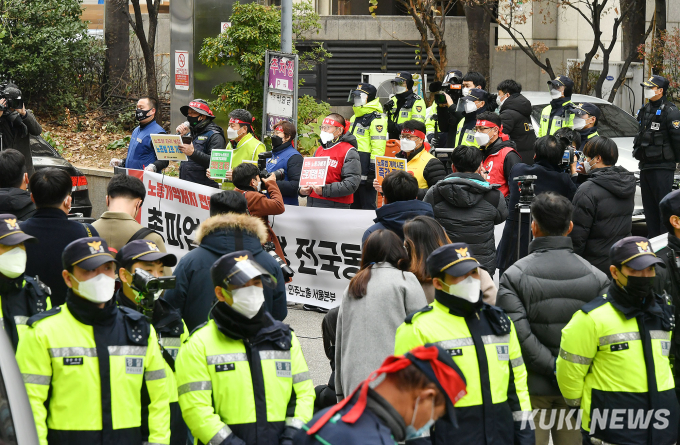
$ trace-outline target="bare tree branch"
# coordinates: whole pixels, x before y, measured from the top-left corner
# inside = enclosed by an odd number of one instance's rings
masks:
[[[613,102],[618,90],[625,80],[625,76],[629,67],[633,60],[636,56],[637,52],[637,46],[635,44],[627,56],[611,91],[607,100],[610,102]],[[643,37],[639,41],[640,43],[644,43],[650,35],[654,25],[652,21]]]

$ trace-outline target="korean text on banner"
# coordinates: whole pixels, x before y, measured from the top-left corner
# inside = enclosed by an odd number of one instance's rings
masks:
[[[303,161],[303,165],[300,178],[300,187],[309,186],[322,186],[326,184],[326,177],[328,168],[330,161],[330,157],[305,157]]]
[[[159,160],[187,161],[187,156],[179,150],[179,146],[181,143],[181,136],[177,135],[156,134],[152,134],[151,137],[154,149]]]
[[[394,170],[399,170],[406,171],[407,162],[406,159],[401,159],[389,157],[376,156],[376,179],[381,186],[384,179],[387,174]]]
[[[233,150],[212,150],[211,154],[210,163],[210,177],[214,179],[224,179],[226,176],[226,172],[231,171],[231,165],[233,153]]]
[[[275,216],[273,228],[279,240],[287,261],[295,273],[292,282],[286,284],[287,301],[329,308],[338,306],[349,281],[359,270],[362,251],[361,241],[364,231],[374,223],[375,211],[311,208],[286,205],[286,209],[283,214]]]

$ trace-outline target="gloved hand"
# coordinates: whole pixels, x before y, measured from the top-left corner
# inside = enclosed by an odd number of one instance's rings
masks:
[[[116,158],[112,158],[110,161],[110,166],[113,167],[121,167],[123,163],[123,160]]]
[[[297,428],[291,426],[287,426],[284,430],[280,438],[280,440],[279,444],[282,445],[293,445],[293,440],[295,436],[300,430]]]
[[[383,105],[383,111],[386,113],[390,111],[394,108],[395,102],[390,100]]]
[[[151,164],[147,166],[143,169],[146,171],[152,172],[156,172],[157,170],[155,164]]]

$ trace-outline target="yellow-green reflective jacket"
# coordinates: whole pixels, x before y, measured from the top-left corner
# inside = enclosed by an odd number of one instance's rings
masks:
[[[0,321],[10,340],[16,352],[19,339],[28,328],[26,323],[30,317],[51,309],[51,301],[42,283],[35,279],[25,276],[12,280],[5,278],[0,278]]]
[[[417,120],[424,123],[426,118],[427,106],[425,101],[417,94],[414,93],[407,98],[403,107],[398,112],[397,118],[392,120],[399,124],[409,120]],[[393,111],[396,112],[397,102],[396,96],[389,100],[394,103]]]
[[[574,114],[568,113],[568,117],[560,116],[551,116],[552,106],[548,105],[542,110],[540,118],[540,124],[538,137],[542,137],[547,135],[551,135],[561,128],[572,128],[573,124]],[[572,103],[569,99],[564,105]]]
[[[350,119],[350,132],[356,137],[357,143],[357,149],[359,153],[366,153],[370,154],[370,159],[373,163],[376,156],[384,156],[388,136],[387,125],[387,117],[382,112],[382,106],[377,98],[360,107],[353,106],[354,115]]]

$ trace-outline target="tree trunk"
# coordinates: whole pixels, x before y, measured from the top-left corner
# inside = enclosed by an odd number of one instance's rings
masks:
[[[106,96],[113,95],[121,95],[125,82],[129,77],[127,66],[130,51],[129,40],[129,26],[127,18],[122,8],[128,6],[115,1],[107,1],[105,7],[105,34],[106,54],[105,67],[106,85],[105,92]]]
[[[632,8],[622,22],[622,46],[621,53],[624,60],[632,51],[635,53],[632,62],[643,62],[643,57],[638,53],[637,48],[640,43],[640,36],[644,35],[645,31],[645,0],[620,0],[621,6],[621,10],[624,11],[628,8]]]
[[[490,23],[483,8],[479,6],[474,6],[466,1],[464,6],[467,25],[468,27],[469,52],[468,59],[468,71],[478,71],[488,79],[490,78],[490,65],[489,61],[490,55],[489,51],[490,43]]]
[[[149,22],[149,30],[148,41],[146,36],[140,5],[140,0],[130,0],[133,6],[135,17],[134,22],[128,13],[128,19],[134,30],[142,50],[145,63],[147,90],[147,95],[158,100],[158,94],[155,61],[155,38],[157,26],[157,17],[160,0],[147,0],[147,6]]]
[[[663,69],[663,58],[662,54],[663,50],[664,42],[661,38],[662,33],[666,30],[666,0],[655,0],[656,24],[656,30],[654,46],[655,53],[659,56],[654,58],[653,63],[652,70],[654,74],[659,74]]]

